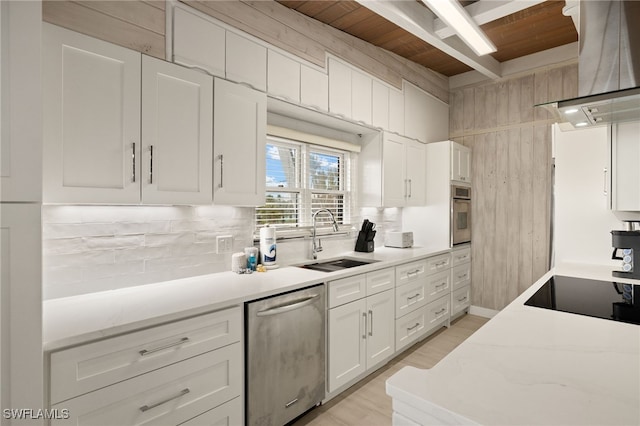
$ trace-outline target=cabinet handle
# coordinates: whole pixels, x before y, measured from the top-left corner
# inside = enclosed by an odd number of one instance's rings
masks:
[[[367,313],[365,312],[363,312],[363,314],[364,332],[362,336],[363,339],[366,339],[367,329],[367,320],[366,322],[367,317]]]
[[[603,170],[604,183],[603,190],[603,195],[606,196],[608,195],[607,186],[607,178],[608,170],[606,166]]]
[[[438,316],[444,313],[445,311],[446,313],[446,308],[443,308],[439,311],[435,312],[435,315]]]
[[[184,337],[179,340],[179,341],[167,344],[150,350],[144,349],[138,352],[142,356],[143,356],[167,349],[172,347],[181,345],[189,341],[189,337]]]
[[[458,275],[458,279],[462,279],[467,277],[467,274],[465,273],[466,274]]]
[[[371,310],[369,310],[370,319],[370,323],[369,336],[373,336],[373,311]]]
[[[149,174],[150,184],[153,184],[153,145],[150,145],[150,163]]]
[[[136,183],[136,144],[134,141],[132,144],[132,182]]]
[[[465,296],[456,300],[458,300],[458,302],[462,302],[466,300],[467,298],[467,296]]]
[[[446,286],[447,283],[445,282],[440,284],[439,284],[434,287],[437,289],[441,287]]]
[[[420,325],[419,323],[416,323],[414,326],[410,327],[407,328],[407,331],[411,331]]]
[[[411,198],[412,196],[412,179],[408,179],[409,187],[408,198]]]
[[[169,402],[173,400],[181,397],[191,392],[189,388],[185,388],[178,394],[174,396],[158,402],[151,405],[145,405],[140,407],[139,410],[144,413],[145,412],[152,409]]]
[[[420,272],[420,270],[418,269],[410,272],[407,272],[407,276],[409,277],[413,276],[417,276]]]
[[[447,264],[447,261],[442,261],[435,264],[436,269],[437,268],[443,266]]]
[[[298,402],[298,398],[296,398],[291,401],[285,404],[285,408],[288,408],[297,402]]]
[[[407,303],[410,303],[411,300],[420,296],[420,293],[418,293],[412,296],[408,297],[407,298]]]
[[[223,188],[223,175],[224,177],[223,168],[224,161],[223,158],[223,154],[219,154],[218,157],[218,158],[220,162],[220,182],[218,186],[218,188]]]

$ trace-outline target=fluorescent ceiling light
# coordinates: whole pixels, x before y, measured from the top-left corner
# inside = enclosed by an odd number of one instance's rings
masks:
[[[436,15],[456,32],[461,37],[463,41],[479,55],[485,55],[496,51],[496,48],[460,4],[455,0],[422,0]]]

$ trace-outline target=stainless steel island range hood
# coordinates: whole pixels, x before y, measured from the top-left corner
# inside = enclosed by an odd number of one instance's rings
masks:
[[[581,0],[580,5],[579,58],[579,98],[551,102],[539,105],[553,112],[559,122],[569,122],[575,127],[580,127],[640,120],[640,0]]]

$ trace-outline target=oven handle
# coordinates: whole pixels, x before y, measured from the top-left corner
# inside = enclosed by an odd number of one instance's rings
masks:
[[[267,316],[274,315],[291,311],[298,309],[311,304],[315,301],[313,300],[318,297],[318,294],[296,300],[291,303],[286,304],[278,306],[265,310],[257,312],[256,316]]]

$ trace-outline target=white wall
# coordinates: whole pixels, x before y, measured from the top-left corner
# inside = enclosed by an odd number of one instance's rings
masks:
[[[564,132],[560,131],[558,125],[554,125],[555,173],[555,213],[554,230],[555,264],[570,262],[603,264],[619,266],[619,261],[611,260],[612,247],[610,230],[622,228],[622,224],[607,207],[607,198],[604,193],[605,180],[604,168],[608,166],[607,126]]]

